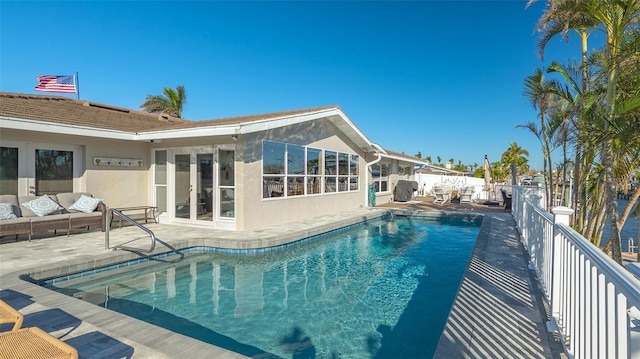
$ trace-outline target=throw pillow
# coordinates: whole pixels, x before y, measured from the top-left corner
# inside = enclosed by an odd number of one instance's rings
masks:
[[[62,207],[50,198],[45,194],[39,198],[28,202],[24,204],[24,206],[40,217],[45,216],[60,210],[63,209]]]
[[[13,213],[13,206],[9,203],[0,203],[0,220],[5,219],[13,219],[18,217]]]
[[[72,209],[87,213],[93,213],[97,207],[102,200],[100,199],[90,197],[85,195],[81,195],[81,196],[74,204],[69,207],[69,209]]]

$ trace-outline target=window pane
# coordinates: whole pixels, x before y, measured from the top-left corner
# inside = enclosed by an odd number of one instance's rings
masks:
[[[380,182],[381,180],[380,191],[384,192],[388,191],[388,182],[389,166],[391,166],[387,163],[388,164],[381,164],[381,175]]]
[[[320,193],[320,185],[321,177],[318,177],[314,176],[312,177],[308,177],[307,182],[308,180],[307,190],[307,194],[316,194]]]
[[[329,193],[336,192],[336,177],[325,177],[325,193]]]
[[[337,153],[333,151],[325,151],[325,165],[324,163],[325,170],[325,174],[328,175],[336,175],[337,173]],[[335,184],[335,179],[334,182]]]
[[[167,187],[165,186],[156,186],[156,201],[157,211],[160,212],[167,212]]]
[[[190,209],[190,195],[191,187],[190,164],[191,162],[189,154],[175,154],[175,189],[174,196],[176,204],[176,212],[175,214],[176,218],[191,218]]]
[[[357,191],[358,189],[358,177],[350,177],[350,183],[349,190],[353,191]]]
[[[350,175],[359,175],[359,156],[355,155],[353,155],[351,156],[350,167]]]
[[[407,166],[399,165],[399,175],[403,176],[407,176],[410,175],[410,166]]]
[[[263,177],[263,198],[267,198],[280,197],[284,196],[284,177]]]
[[[230,188],[221,188],[219,196],[220,196],[220,209],[219,216],[226,218],[235,218],[235,190]]]
[[[316,175],[321,173],[320,170],[320,155],[321,151],[318,149],[309,149],[311,148],[307,149],[307,175]]]
[[[282,143],[267,141],[263,141],[263,174],[285,174],[284,168],[285,152],[286,145]]]
[[[377,163],[371,166],[371,170],[372,178],[378,181],[381,175],[381,168],[380,163]]]
[[[293,174],[304,175],[305,165],[305,151],[304,147],[296,145],[287,145],[287,174]]]
[[[197,169],[196,186],[197,200],[197,215],[196,219],[207,221],[212,221],[212,216],[207,214],[213,210],[213,198],[212,194],[213,190],[213,176],[214,178],[213,169],[213,153],[208,153],[204,154],[197,154]]]
[[[0,147],[0,194],[11,194],[18,195],[18,148]]]
[[[341,176],[339,177],[338,178],[338,189],[341,193],[342,192],[348,191],[349,187],[349,177],[347,176]]]
[[[287,196],[295,196],[304,195],[304,177],[288,177]]]
[[[167,153],[166,149],[161,151],[155,151],[155,184],[163,184],[163,185],[167,184]]]
[[[53,194],[65,192],[73,192],[73,151],[46,150],[36,149],[36,195],[49,194]]]
[[[387,179],[389,172],[389,164],[381,164],[381,176],[383,179]]]
[[[220,186],[235,186],[234,169],[234,155],[235,151],[231,150],[219,150],[219,169],[220,171],[219,176]]]
[[[343,153],[339,153],[339,175],[348,175],[349,173],[349,154]]]

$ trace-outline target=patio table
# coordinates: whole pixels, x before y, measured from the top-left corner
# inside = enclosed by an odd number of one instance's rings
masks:
[[[142,205],[143,206],[122,207],[116,208],[112,208],[124,213],[124,212],[139,211],[144,211],[144,217],[145,223],[148,223],[148,220],[151,219],[156,223],[157,223],[155,212],[157,208],[156,206],[152,206]],[[122,217],[119,217],[119,228],[121,228],[122,222]],[[110,221],[113,222],[113,216]]]

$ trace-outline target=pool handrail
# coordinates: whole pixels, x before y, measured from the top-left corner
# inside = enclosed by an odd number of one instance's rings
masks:
[[[105,249],[111,249],[109,242],[110,223],[114,213],[130,223],[144,231],[150,236],[151,242],[150,248],[147,250],[138,248],[130,247],[123,245],[119,245],[112,247],[114,250],[119,249],[127,250],[131,251],[138,252],[150,253],[154,251],[156,243],[156,237],[154,233],[149,229],[143,225],[139,223],[134,219],[126,215],[119,210],[114,208],[110,208],[107,215],[107,223],[105,233]]]

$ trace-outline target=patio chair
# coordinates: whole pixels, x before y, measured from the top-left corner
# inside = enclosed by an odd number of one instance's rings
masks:
[[[78,353],[75,348],[37,327],[33,327],[0,333],[0,358],[67,358],[78,359]]]
[[[443,204],[451,200],[451,189],[446,187],[434,187],[434,192],[435,198],[434,203]]]
[[[5,324],[14,323],[12,330],[13,331],[20,329],[24,320],[24,316],[22,314],[2,300],[0,300],[0,324]]]
[[[510,211],[512,208],[512,199],[511,195],[506,191],[507,190],[501,189],[501,192],[503,200],[503,206],[505,211]]]
[[[460,192],[460,203],[471,203],[473,199],[472,199],[474,191],[473,187],[467,186],[469,187],[463,187],[461,191]]]

